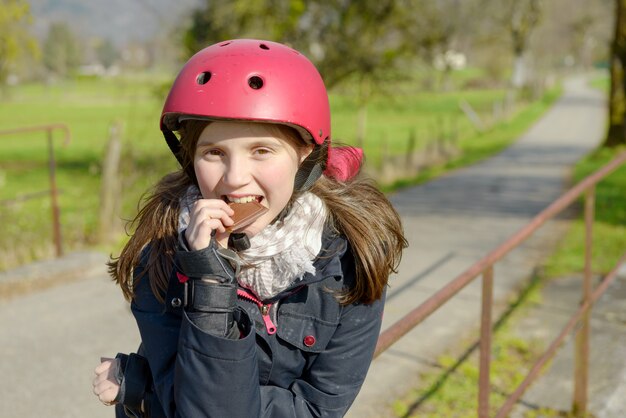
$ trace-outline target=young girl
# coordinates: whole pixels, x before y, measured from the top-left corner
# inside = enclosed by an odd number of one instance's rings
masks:
[[[311,62],[295,50],[274,42],[239,39],[212,45],[193,56],[181,70],[164,105],[160,123],[167,142],[182,167],[161,180],[135,220],[137,229],[117,260],[110,262],[110,272],[130,303],[143,340],[138,353],[103,361],[96,369],[94,392],[106,405],[117,404],[117,416],[188,417],[341,417],[346,413],[364,381],[375,348],[381,324],[385,290],[390,273],[396,268],[406,243],[398,214],[371,182],[356,176],[361,164],[361,151],[350,147],[331,147],[329,102],[323,81]],[[253,202],[265,212],[244,227],[234,225],[233,203]]]

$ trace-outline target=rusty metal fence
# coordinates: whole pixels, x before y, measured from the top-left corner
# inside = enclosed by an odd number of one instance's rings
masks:
[[[537,361],[521,384],[508,398],[496,414],[494,418],[505,418],[544,366],[554,355],[569,333],[580,323],[576,337],[575,358],[575,378],[572,411],[578,417],[586,416],[588,399],[590,319],[590,311],[594,303],[606,290],[616,277],[620,265],[626,261],[626,252],[620,259],[613,270],[593,289],[591,264],[593,224],[595,216],[595,188],[598,182],[622,165],[626,164],[626,152],[620,154],[601,169],[587,177],[551,204],[505,242],[485,256],[395,323],[380,335],[375,354],[375,358],[443,305],[479,276],[482,275],[482,306],[480,322],[479,390],[477,417],[482,418],[489,418],[490,371],[491,359],[494,264],[522,243],[547,221],[560,213],[584,194],[585,243],[583,291],[581,305],[557,337]]]
[[[63,254],[63,249],[60,222],[60,210],[58,202],[58,190],[56,180],[56,162],[54,153],[53,134],[54,130],[60,130],[64,132],[64,145],[67,145],[71,139],[70,131],[67,125],[58,123],[59,124],[51,124],[34,126],[4,130],[0,130],[0,136],[5,136],[42,131],[47,133],[48,161],[48,173],[50,188],[49,192],[37,192],[21,198],[20,200],[26,200],[38,197],[49,193],[51,202],[53,233],[53,242],[55,249],[55,253],[58,258]]]

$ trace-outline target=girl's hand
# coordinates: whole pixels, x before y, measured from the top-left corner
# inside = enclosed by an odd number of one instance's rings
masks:
[[[101,358],[101,364],[95,368],[95,372],[96,376],[93,381],[93,392],[105,406],[109,406],[115,403],[115,400],[119,392],[120,388],[116,378],[118,363],[117,359],[105,358]]]
[[[226,231],[226,227],[233,225],[234,222],[231,217],[234,213],[227,203],[220,199],[201,199],[195,202],[190,212],[190,221],[185,233],[185,237],[192,251],[200,250],[205,248],[209,245],[213,231],[216,231],[216,241],[221,242],[230,235]]]

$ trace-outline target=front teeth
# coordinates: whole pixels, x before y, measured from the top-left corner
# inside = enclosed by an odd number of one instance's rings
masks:
[[[229,201],[233,203],[246,203],[254,201],[256,201],[256,197],[252,196],[245,196],[247,197],[237,198],[229,198]]]

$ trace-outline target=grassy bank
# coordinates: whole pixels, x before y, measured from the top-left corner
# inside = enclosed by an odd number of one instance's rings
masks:
[[[595,220],[593,228],[593,255],[592,264],[594,273],[603,274],[612,269],[617,261],[626,251],[626,166],[623,165],[597,185],[596,191]],[[555,253],[546,262],[546,274],[550,277],[560,276],[583,271],[584,267],[584,258],[585,226],[582,216],[574,220],[570,229]],[[626,146],[615,149],[600,149],[577,163],[574,169],[574,177],[577,182],[596,171],[620,153],[626,151]],[[580,205],[584,204],[581,199]]]
[[[512,118],[502,121],[485,132],[479,132],[472,131],[467,135],[460,138],[459,145],[461,152],[458,157],[452,159],[444,164],[426,169],[421,172],[415,177],[400,180],[384,187],[388,192],[404,187],[421,183],[438,176],[447,171],[472,164],[497,153],[505,148],[521,135],[549,109],[562,93],[560,86],[548,91],[541,99],[521,108]]]

